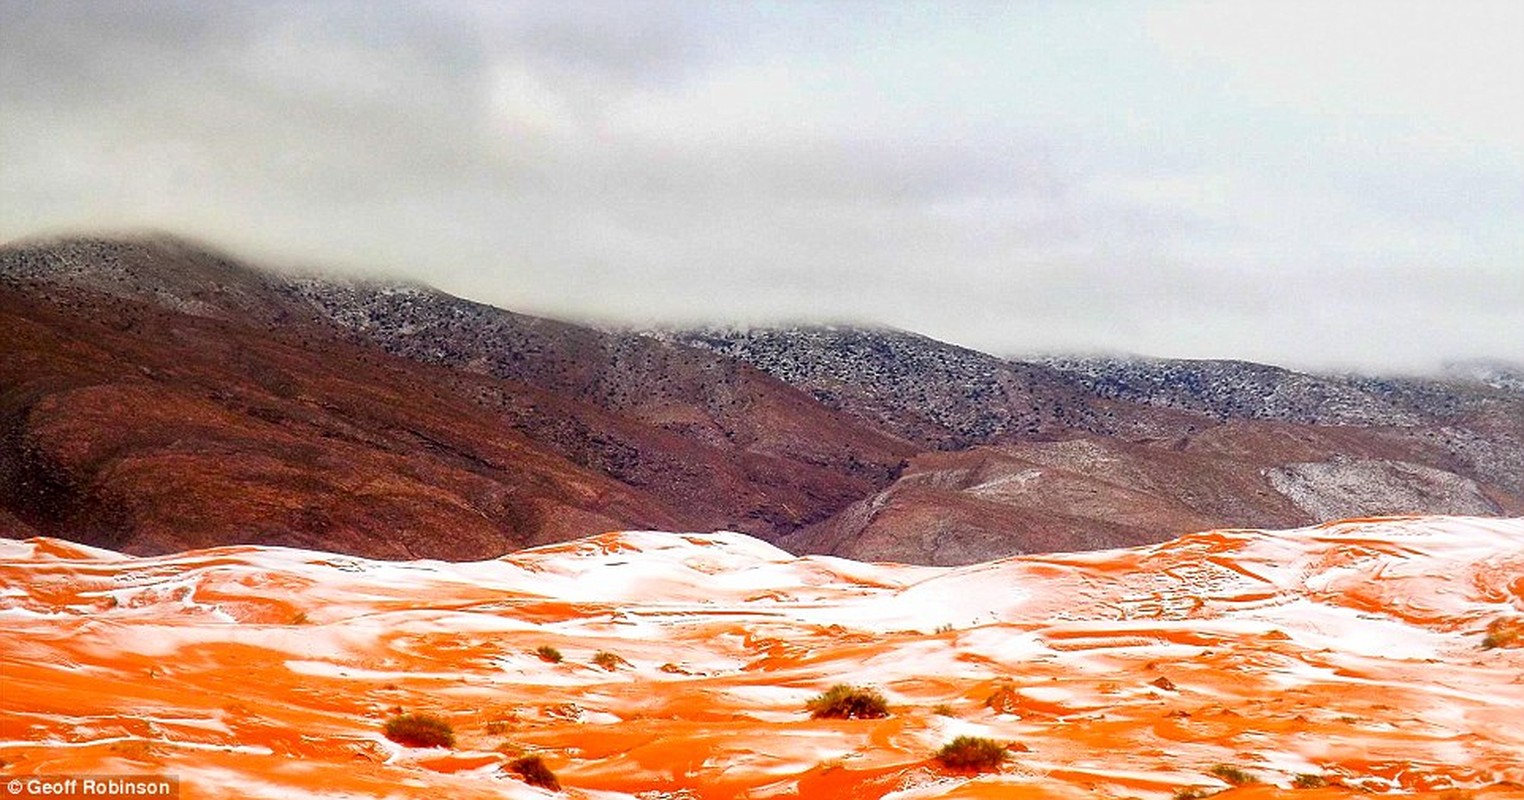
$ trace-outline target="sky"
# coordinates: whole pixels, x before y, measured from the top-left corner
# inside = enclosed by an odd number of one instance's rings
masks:
[[[0,0],[0,240],[73,232],[152,230],[191,236],[273,264],[422,281],[462,296],[523,312],[616,325],[857,321],[895,326],[1001,355],[1113,352],[1192,358],[1239,358],[1311,369],[1424,370],[1459,357],[1524,360],[1524,2],[1103,2],[525,2],[217,2]]]

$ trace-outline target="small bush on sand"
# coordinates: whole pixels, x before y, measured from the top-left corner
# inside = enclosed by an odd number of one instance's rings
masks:
[[[1513,646],[1524,643],[1524,619],[1514,619],[1502,617],[1495,620],[1488,625],[1487,632],[1480,645],[1482,649],[1490,649]]]
[[[949,717],[956,717],[957,714],[954,708],[950,705],[945,703],[933,706],[931,710],[933,714]]]
[[[1259,783],[1258,779],[1253,775],[1239,768],[1225,764],[1219,764],[1212,767],[1209,771],[1212,775],[1234,786],[1242,786]]]
[[[1197,787],[1187,787],[1177,790],[1172,796],[1173,800],[1200,800],[1211,795],[1204,789]]]
[[[949,769],[968,772],[978,772],[998,769],[1007,757],[1006,746],[996,741],[981,737],[959,736],[939,750],[936,757],[939,762]]]
[[[1327,787],[1328,781],[1320,775],[1303,773],[1296,775],[1291,783],[1293,787],[1299,789],[1307,789]]]
[[[622,665],[629,665],[627,661],[613,652],[605,651],[598,651],[592,659],[593,664],[607,671],[615,671]]]
[[[408,747],[453,747],[454,743],[453,729],[447,721],[435,715],[420,713],[396,715],[386,723],[383,730],[384,734],[388,739]]]
[[[508,733],[511,727],[511,720],[500,718],[485,723],[484,730],[488,735],[502,735]]]
[[[548,663],[560,663],[563,659],[561,652],[554,647],[547,645],[542,645],[535,651],[539,658]]]
[[[516,759],[508,765],[508,771],[518,775],[526,784],[554,791],[560,791],[560,785],[555,775],[544,763],[539,755],[528,755]]]
[[[809,701],[806,706],[813,718],[858,719],[882,718],[888,716],[887,702],[883,696],[874,690],[839,684]]]

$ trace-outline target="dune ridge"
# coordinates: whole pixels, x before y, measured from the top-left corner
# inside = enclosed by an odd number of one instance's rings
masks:
[[[1420,517],[1346,521],[1286,531],[1216,530],[1155,545],[1089,553],[1022,556],[956,568],[869,564],[828,556],[798,557],[742,533],[617,532],[477,562],[385,562],[290,548],[235,546],[140,558],[50,538],[0,539],[0,757],[3,773],[176,773],[187,797],[548,797],[505,769],[516,756],[538,753],[558,776],[565,796],[585,798],[849,798],[1170,797],[1186,789],[1238,797],[1331,797],[1370,793],[1479,798],[1524,796],[1524,650],[1487,632],[1524,620],[1524,519]],[[891,715],[881,720],[811,720],[804,704],[835,683],[872,686],[888,698]],[[406,748],[384,738],[381,725],[398,711],[438,713],[455,727],[455,749]],[[964,775],[937,764],[936,749],[961,734],[1007,742],[1009,759],[998,772]],[[1262,783],[1231,789],[1218,765],[1244,770]],[[1297,776],[1318,776],[1329,788],[1291,789]],[[544,645],[565,655],[553,664],[534,652]]]

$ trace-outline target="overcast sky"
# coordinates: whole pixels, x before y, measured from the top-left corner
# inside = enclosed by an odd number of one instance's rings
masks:
[[[1171,357],[1231,357],[1313,368],[1423,369],[1455,356],[1524,359],[1524,2],[1292,2],[742,3],[63,2],[0,0],[0,240],[70,230],[150,228],[195,236],[253,257],[421,280],[460,295],[525,312],[614,323],[801,320],[882,322],[999,354],[1117,350]]]

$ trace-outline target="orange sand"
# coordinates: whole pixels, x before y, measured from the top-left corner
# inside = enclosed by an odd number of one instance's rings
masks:
[[[1431,520],[1353,522],[1280,536],[1234,531],[1195,535],[1150,549],[1014,559],[955,571],[722,554],[733,540],[613,534],[462,568],[435,562],[386,566],[323,554],[241,547],[138,560],[48,539],[0,544],[0,773],[174,773],[182,778],[182,797],[548,797],[502,769],[520,753],[540,753],[571,798],[1164,798],[1192,785],[1228,798],[1338,798],[1374,792],[1438,798],[1524,798],[1524,649],[1477,647],[1490,620],[1524,614],[1524,521]],[[802,702],[837,682],[872,683],[890,698],[893,716],[879,721],[810,720]],[[618,596],[559,598],[534,581],[600,563],[594,583],[663,559],[674,567]],[[944,770],[933,759],[936,747],[963,732],[1012,742],[1011,759],[1000,772],[973,776]],[[381,724],[398,709],[443,714],[457,733],[455,750],[401,748],[380,736]],[[914,588],[929,592],[910,611],[945,602],[949,626],[873,622],[875,610]],[[1208,772],[1222,762],[1250,771],[1268,784],[1232,789]],[[1469,526],[1482,526],[1501,546],[1471,554]],[[1317,773],[1336,785],[1324,789],[1290,789],[1295,773]],[[766,568],[799,580],[723,581]],[[590,663],[604,649],[629,662],[609,672]],[[566,654],[561,664],[544,663],[532,651],[548,643]],[[1281,571],[1295,564],[1309,588],[1287,585]],[[1007,586],[1013,600],[981,610]]]

